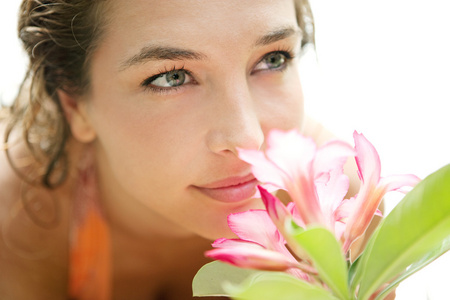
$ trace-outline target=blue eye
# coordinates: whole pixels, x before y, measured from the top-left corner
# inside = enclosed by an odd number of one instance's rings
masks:
[[[268,70],[283,70],[287,65],[290,60],[292,60],[293,56],[289,52],[281,51],[275,51],[277,52],[272,52],[263,57],[263,58],[255,67],[253,71]]]

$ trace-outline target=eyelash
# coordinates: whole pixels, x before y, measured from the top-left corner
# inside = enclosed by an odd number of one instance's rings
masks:
[[[265,70],[259,70],[254,73],[263,72],[274,72],[272,71],[278,72],[276,71],[281,72],[285,70],[291,63],[296,56],[294,51],[291,49],[285,49],[279,48],[278,50],[270,52],[266,54],[257,62],[253,68],[260,63],[266,58],[270,56],[271,55],[278,54],[282,54],[285,58],[285,64],[280,68],[271,69]],[[254,74],[253,71],[252,74]]]
[[[176,91],[180,88],[184,86],[183,85],[172,87],[160,87],[152,85],[153,84],[150,83],[168,73],[174,71],[184,71],[188,76],[192,77],[191,71],[186,70],[183,65],[181,68],[176,68],[175,66],[171,69],[165,69],[160,71],[156,74],[144,79],[140,85],[147,91],[154,92],[154,93],[163,94]]]
[[[150,84],[155,80],[160,77],[170,72],[175,71],[183,71],[195,82],[191,72],[187,70],[183,66],[180,68],[176,68],[175,66],[169,70],[167,69],[159,71],[158,73],[147,78],[142,81],[140,85],[147,91],[159,94],[165,94],[175,92],[184,86],[184,84],[178,86],[172,87],[160,87]],[[263,70],[259,70],[254,73],[263,72],[283,72],[290,65],[292,61],[296,56],[292,49],[278,49],[278,50],[270,52],[266,54],[256,63],[254,67],[263,61],[263,60],[271,55],[278,54],[282,54],[285,58],[285,64],[280,68]],[[250,74],[254,74],[253,72]]]

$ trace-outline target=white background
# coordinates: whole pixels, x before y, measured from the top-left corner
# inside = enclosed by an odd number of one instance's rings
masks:
[[[374,144],[380,155],[382,166],[382,175],[409,173],[424,177],[450,162],[450,0],[372,0],[310,0],[316,23],[316,58],[310,52],[302,63],[301,70],[307,111],[339,136],[350,141],[354,130],[361,132]],[[450,300],[450,252],[411,277],[398,287],[396,300]],[[392,194],[385,199],[388,209],[393,208],[401,196]]]
[[[422,178],[450,162],[450,0],[420,0],[311,0],[316,22],[317,58],[311,52],[305,56],[301,67],[301,71],[308,113],[331,129],[336,135],[350,141],[354,130],[361,132],[374,144],[380,155],[382,163],[382,175],[405,173],[414,173]],[[16,13],[19,1],[2,1],[0,13],[0,98],[8,102],[13,98],[24,73],[25,60],[16,37]],[[397,299],[402,300],[450,300],[450,253],[448,253],[409,279],[398,288]],[[389,210],[399,199],[399,195],[391,195],[385,200]]]

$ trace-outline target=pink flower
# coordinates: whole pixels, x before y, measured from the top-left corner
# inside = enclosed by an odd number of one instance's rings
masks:
[[[300,217],[299,225],[304,226],[310,224],[322,224],[334,232],[336,224],[335,212],[347,192],[349,184],[348,177],[343,174],[343,167],[348,157],[355,155],[355,150],[348,144],[341,141],[331,141],[318,149],[312,139],[304,137],[296,130],[285,132],[274,130],[268,134],[266,153],[255,150],[239,149],[239,155],[241,159],[252,165],[252,171],[256,178],[263,183],[265,187],[272,191],[276,189],[283,189],[287,191],[294,202],[296,207],[296,211]]]
[[[213,244],[214,249],[206,252],[206,256],[226,262],[240,267],[264,270],[277,271],[285,271],[299,278],[308,280],[308,275],[303,272],[302,269],[308,272],[316,272],[312,268],[297,261],[285,246],[285,241],[283,237],[272,222],[265,210],[250,210],[250,211],[239,213],[229,215],[228,220],[229,227],[240,239],[218,239]]]
[[[365,232],[378,208],[383,197],[387,192],[397,190],[405,186],[414,187],[420,180],[416,175],[399,175],[380,178],[381,166],[379,157],[377,151],[369,141],[361,134],[354,132],[355,147],[357,154],[355,159],[358,167],[358,174],[361,180],[361,184],[359,192],[355,198],[348,200],[351,205],[343,205],[339,210],[341,215],[347,215],[346,227],[343,234],[344,242],[343,248],[345,252],[349,249],[350,245]]]
[[[308,275],[318,273],[311,265],[307,255],[293,236],[301,231],[296,226],[305,228],[310,225],[323,225],[335,234],[336,239],[343,242],[343,253],[347,252],[352,242],[365,232],[374,215],[380,213],[377,209],[384,194],[389,191],[399,189],[404,186],[414,186],[419,180],[415,175],[406,175],[381,178],[379,157],[375,149],[362,134],[354,133],[355,149],[346,143],[338,141],[331,141],[318,149],[312,140],[303,136],[295,130],[284,132],[276,130],[269,133],[266,152],[259,151],[239,149],[239,156],[252,166],[253,175],[271,191],[284,188],[294,200],[286,206],[275,196],[260,186],[259,193],[267,210],[252,210],[241,213],[231,214],[228,218],[229,227],[237,235],[239,239],[219,239],[212,244],[215,249],[208,251],[205,255],[240,267],[288,272],[299,278],[310,281],[316,280]],[[343,172],[343,166],[349,156],[355,156],[361,183],[359,194],[350,199],[344,199],[349,187],[349,179]]]

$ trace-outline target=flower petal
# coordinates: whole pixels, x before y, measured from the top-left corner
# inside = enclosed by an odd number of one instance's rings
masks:
[[[347,221],[347,225],[343,236],[345,240],[343,248],[346,252],[348,250],[353,242],[365,233],[365,232],[372,220],[374,215],[379,207],[381,201],[384,194],[379,188],[364,188],[357,195],[355,199],[355,206],[349,217]]]
[[[377,209],[374,215],[381,217],[383,217],[383,213],[378,209]]]
[[[239,267],[275,271],[286,271],[294,276],[305,280],[309,280],[309,276],[305,273],[313,274],[317,274],[317,271],[309,265],[296,260],[288,250],[284,247],[284,251],[276,251],[268,250],[258,244],[241,240],[233,239],[218,239],[212,245],[217,248],[206,252],[205,255],[214,259],[217,259]]]
[[[280,188],[284,188],[284,182],[288,180],[287,176],[288,176],[285,172],[267,158],[264,153],[256,150],[244,149],[238,149],[239,158],[244,161],[250,164],[253,174],[260,182],[265,183],[269,183],[276,186]]]
[[[375,187],[369,182],[364,182],[359,194],[356,196],[356,206],[347,223],[347,227],[344,233],[345,241],[345,247],[349,247],[353,241],[360,237],[365,232],[371,221],[374,215],[378,215],[378,208],[385,194],[390,191],[397,190],[405,186],[413,186],[421,180],[414,175],[396,175],[382,178]]]
[[[337,240],[340,240],[345,230],[346,226],[346,224],[340,221],[337,221],[336,223],[335,221],[334,234]]]
[[[345,175],[343,173],[342,169],[338,168],[330,171],[329,173],[329,181],[325,183],[320,182],[316,182],[316,187],[321,208],[325,221],[328,223],[324,225],[333,230],[335,221],[336,221],[334,212],[343,200],[348,191],[349,185],[349,178]]]
[[[352,214],[355,208],[356,204],[356,196],[349,199],[346,199],[341,202],[334,212],[334,217],[336,221],[340,221],[345,223],[347,218]]]
[[[284,239],[278,231],[265,210],[251,210],[247,211],[228,215],[228,224],[230,228],[240,239],[256,243],[261,245],[268,249],[277,249],[285,243]]]
[[[327,173],[331,170],[341,170],[349,157],[357,155],[354,148],[346,142],[336,140],[327,143],[318,149],[313,164],[314,174],[315,180],[321,176],[325,173]]]
[[[307,172],[314,157],[316,152],[316,144],[311,138],[307,138],[301,135],[296,129],[285,132],[278,130],[272,130],[269,134],[267,140],[267,145],[266,155],[273,163],[290,175],[291,178],[297,178],[303,175],[303,173]]]
[[[258,190],[260,191],[261,198],[266,208],[268,214],[278,229],[280,229],[279,225],[284,226],[284,221],[285,223],[286,218],[292,218],[291,214],[281,201],[275,196],[271,194],[261,186],[258,186]]]
[[[219,248],[208,251],[204,254],[208,257],[226,262],[239,267],[275,271],[284,271],[293,267],[298,267],[299,263],[294,259],[292,259],[278,252],[265,249],[261,247],[256,247],[253,245],[245,245],[250,243],[243,242],[241,246],[237,241],[235,247],[231,247]]]
[[[410,187],[414,187],[421,179],[418,177],[414,175],[410,174],[405,174],[407,175],[393,175],[381,178],[379,184],[385,191],[386,192],[398,190],[406,186]]]
[[[239,239],[234,239],[218,238],[220,239],[215,240],[213,244],[211,245],[215,248],[238,248],[242,247],[249,248],[265,248],[261,245],[253,242],[246,241]]]
[[[381,165],[379,156],[376,150],[372,144],[364,137],[364,135],[360,134],[355,131],[353,135],[355,143],[355,147],[357,154],[355,159],[358,167],[360,177],[363,182],[371,182],[376,184],[379,181],[381,172]]]
[[[288,210],[291,214],[295,223],[301,227],[304,228],[306,227],[305,223],[302,219],[294,202],[290,202],[287,204],[287,208]]]

